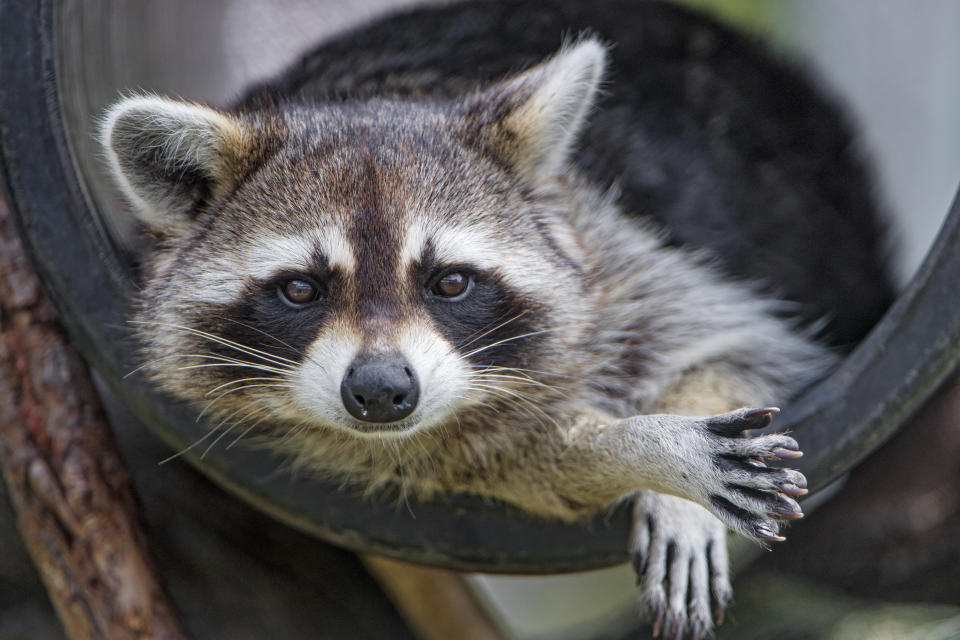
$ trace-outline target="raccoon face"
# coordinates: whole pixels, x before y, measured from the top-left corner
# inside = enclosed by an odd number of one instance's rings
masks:
[[[230,113],[155,97],[130,97],[113,106],[104,121],[102,139],[112,171],[136,214],[157,239],[135,321],[152,378],[171,394],[206,406],[226,424],[252,429],[258,424],[335,429],[359,436],[396,437],[457,421],[457,411],[505,410],[528,401],[530,387],[545,386],[579,338],[587,315],[580,252],[557,194],[569,151],[589,109],[602,71],[605,50],[596,41],[585,40],[535,68],[457,101],[407,102],[389,99],[281,106],[269,111]]]

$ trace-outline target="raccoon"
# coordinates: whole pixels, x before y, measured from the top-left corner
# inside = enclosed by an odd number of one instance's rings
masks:
[[[589,8],[571,0],[470,3],[393,16],[322,46],[227,110],[153,95],[129,95],[109,108],[100,136],[110,170],[151,240],[134,320],[150,380],[171,395],[194,403],[226,429],[255,436],[304,467],[375,491],[396,484],[419,496],[462,491],[505,501],[544,518],[584,519],[626,496],[634,496],[634,527],[628,545],[640,578],[641,601],[657,631],[702,638],[719,622],[731,595],[725,527],[762,543],[782,540],[781,523],[802,516],[803,474],[768,462],[800,457],[798,442],[783,434],[745,437],[744,431],[768,425],[778,406],[820,377],[874,322],[891,298],[869,184],[841,115],[796,72],[755,44],[706,18],[659,3],[607,2]]]

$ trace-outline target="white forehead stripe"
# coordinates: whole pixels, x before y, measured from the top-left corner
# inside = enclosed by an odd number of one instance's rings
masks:
[[[352,249],[340,227],[330,225],[315,229],[301,235],[261,236],[245,250],[246,267],[250,276],[261,279],[268,279],[283,271],[305,271],[311,268],[315,256],[319,253],[326,258],[330,267],[352,272],[356,264]]]
[[[339,268],[351,274],[356,269],[356,262],[352,248],[347,240],[343,231],[339,226],[331,226],[325,228],[321,239],[319,245],[323,254],[327,259],[332,268]]]
[[[497,259],[497,248],[488,236],[471,227],[454,227],[437,225],[428,229],[425,222],[421,220],[408,227],[401,256],[401,263],[405,266],[412,262],[420,260],[427,242],[431,243],[437,261],[443,264],[470,264],[482,269],[493,269],[503,261]]]
[[[401,264],[405,267],[412,262],[421,260],[427,242],[431,244],[436,260],[442,265],[468,264],[480,270],[496,273],[509,286],[517,291],[542,297],[550,294],[544,292],[543,283],[556,279],[556,273],[547,263],[536,245],[527,245],[514,239],[504,239],[493,234],[484,233],[480,227],[443,225],[428,220],[419,220],[409,226],[401,255]]]

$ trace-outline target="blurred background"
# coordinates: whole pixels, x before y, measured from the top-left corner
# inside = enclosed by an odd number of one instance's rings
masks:
[[[955,383],[942,390],[936,405],[848,478],[843,492],[792,531],[791,542],[742,571],[735,586],[737,602],[720,638],[960,638],[960,464],[960,394]],[[687,0],[691,4],[764,39],[787,56],[801,61],[851,112],[888,213],[898,282],[905,283],[919,264],[948,207],[960,177],[960,1],[857,0],[755,1]],[[59,67],[72,152],[101,211],[113,211],[119,203],[99,164],[92,132],[95,119],[120,90],[148,90],[225,105],[252,81],[269,77],[319,41],[392,9],[424,3],[411,0],[229,0],[142,2],[135,0],[75,0],[61,3],[55,22],[59,40]],[[621,637],[638,624],[632,570],[625,566],[582,574],[551,577],[471,576],[470,584],[506,636],[521,639]],[[0,639],[62,637],[19,543],[5,499],[0,502]],[[203,528],[161,510],[176,510],[154,461],[164,458],[164,448],[117,406],[113,417],[124,452],[132,464],[152,528],[178,538],[184,548],[205,544]],[[204,590],[186,585],[206,568],[194,567],[171,578],[172,590],[203,600]],[[255,629],[235,627],[226,616],[203,637],[262,637]],[[297,542],[279,531],[257,544],[280,546]],[[329,625],[322,637],[339,637]],[[344,573],[338,579],[365,580]],[[287,624],[274,619],[275,632]],[[274,602],[276,616],[286,609]]]

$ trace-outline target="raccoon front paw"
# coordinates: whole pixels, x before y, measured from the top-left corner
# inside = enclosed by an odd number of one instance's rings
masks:
[[[654,638],[662,632],[665,638],[689,638],[698,640],[709,635],[715,622],[720,623],[732,593],[730,582],[724,524],[702,507],[687,500],[650,491],[642,491],[637,495],[629,550],[640,588],[642,609],[653,627]]]
[[[743,431],[765,427],[779,410],[775,408],[744,409],[703,419],[702,424],[708,433],[711,446],[711,473],[715,478],[702,497],[702,502],[729,527],[747,537],[763,542],[785,540],[780,534],[779,522],[800,518],[804,515],[799,505],[793,498],[806,494],[807,479],[797,470],[767,466],[763,460],[788,460],[803,456],[797,443],[792,437],[781,434],[745,437]]]

